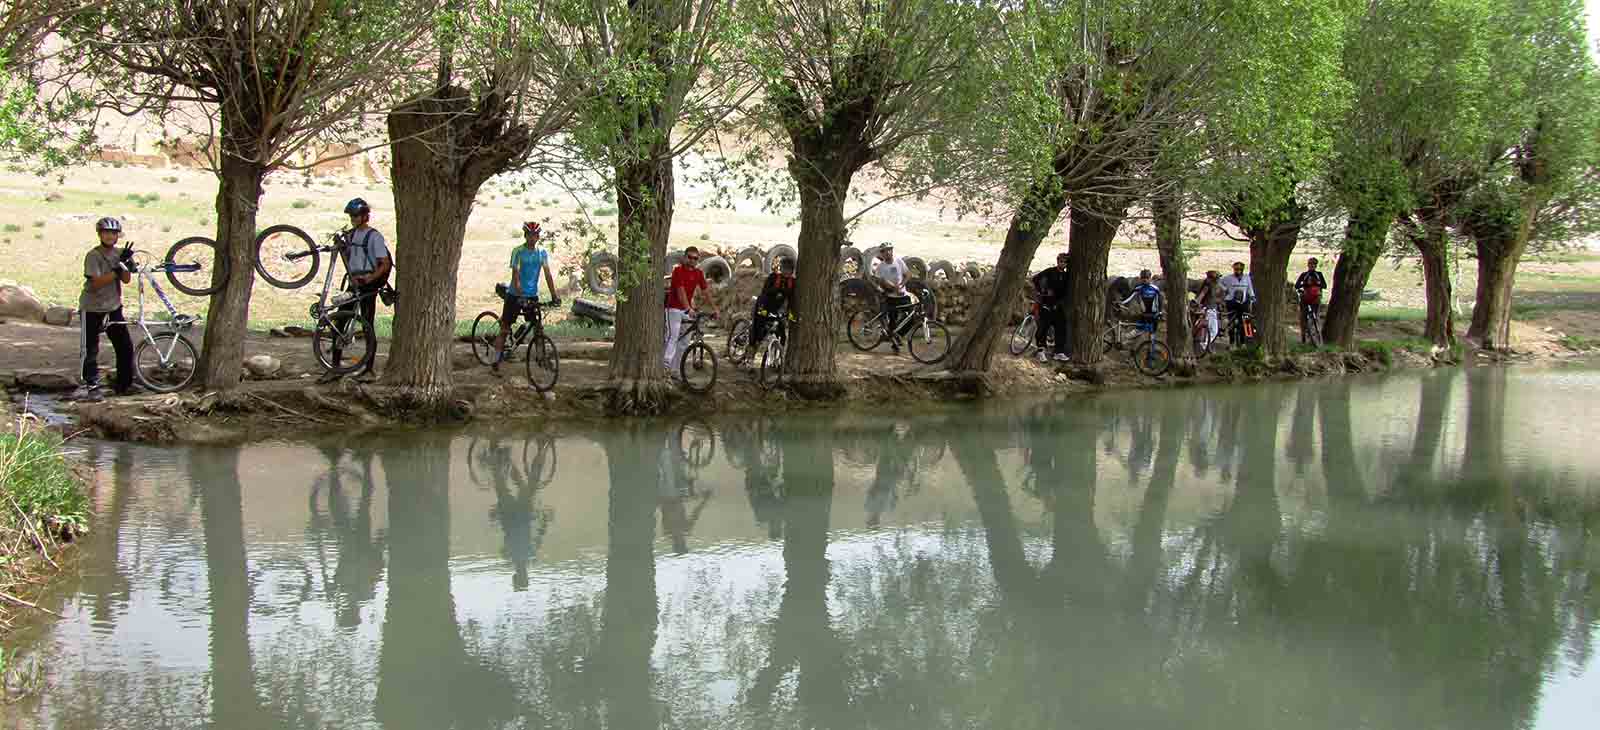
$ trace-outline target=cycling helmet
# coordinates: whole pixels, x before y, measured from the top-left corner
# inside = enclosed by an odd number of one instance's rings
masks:
[[[97,221],[95,228],[97,232],[102,231],[121,232],[122,227],[119,221],[113,217],[103,217]]]
[[[348,202],[344,209],[344,213],[350,216],[370,214],[370,206],[363,198],[354,198]]]
[[[532,234],[536,236],[542,233],[541,225],[537,222],[530,221],[524,223],[522,226],[522,231],[524,235]]]

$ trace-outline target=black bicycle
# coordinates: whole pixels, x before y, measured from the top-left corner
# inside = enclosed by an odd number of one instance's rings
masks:
[[[1008,347],[1010,353],[1015,356],[1022,356],[1035,346],[1037,329],[1046,313],[1052,311],[1055,307],[1035,301],[1029,312],[1018,325],[1013,332]],[[1045,347],[1053,347],[1055,332],[1047,331],[1044,343]]]
[[[1308,344],[1314,347],[1320,347],[1323,343],[1322,333],[1320,331],[1320,303],[1315,297],[1307,302],[1303,295],[1300,306],[1301,310],[1301,340],[1303,344]]]
[[[559,375],[559,356],[556,346],[543,330],[542,309],[560,306],[558,301],[542,302],[511,294],[505,284],[497,284],[496,289],[497,298],[519,300],[522,317],[517,327],[506,335],[503,350],[496,350],[495,342],[504,332],[505,326],[497,312],[487,310],[480,313],[474,321],[471,333],[471,342],[474,355],[481,364],[492,366],[501,361],[513,361],[523,342],[527,343],[525,360],[528,380],[538,392],[545,392],[554,387]]]
[[[847,335],[853,346],[864,352],[872,350],[885,342],[892,342],[897,347],[903,337],[914,360],[926,364],[938,363],[948,353],[950,346],[949,330],[943,323],[928,317],[926,307],[913,303],[895,308],[892,326],[882,311],[861,310],[852,315],[847,324]]]
[[[1252,313],[1247,309],[1230,307],[1228,311],[1228,323],[1227,332],[1229,340],[1230,349],[1245,346],[1255,339],[1255,327]]]
[[[693,317],[685,317],[678,337],[679,353],[677,357],[677,373],[686,388],[698,394],[709,392],[715,384],[717,375],[717,358],[712,348],[704,342],[704,334],[701,328],[702,322],[714,320],[715,314],[700,313]]]

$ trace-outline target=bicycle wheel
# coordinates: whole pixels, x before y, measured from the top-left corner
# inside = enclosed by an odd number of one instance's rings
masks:
[[[1038,324],[1037,319],[1030,314],[1024,317],[1012,334],[1009,344],[1009,351],[1014,356],[1023,356],[1033,344]]]
[[[135,375],[140,384],[153,392],[168,393],[183,389],[193,381],[197,368],[197,350],[189,340],[181,334],[163,331],[141,341],[135,351]]]
[[[1304,318],[1302,336],[1306,343],[1316,347],[1321,347],[1323,342],[1320,328],[1319,315],[1314,311],[1309,311]]]
[[[1111,324],[1102,333],[1101,340],[1104,351],[1108,352],[1120,349],[1121,345],[1120,337],[1119,326],[1115,324]]]
[[[480,486],[487,486],[491,484],[496,472],[504,468],[504,456],[499,445],[486,442],[474,437],[469,444],[467,463],[470,480]]]
[[[494,365],[496,361],[495,341],[503,332],[498,313],[490,311],[485,311],[480,313],[474,321],[470,335],[472,351],[476,359],[482,364],[488,366]]]
[[[762,355],[758,377],[759,384],[765,388],[771,388],[781,382],[784,350],[784,344],[775,337],[769,337],[762,349]]]
[[[731,363],[738,364],[743,363],[752,355],[750,337],[752,323],[748,318],[740,317],[733,320],[729,332],[725,352]]]
[[[166,252],[164,263],[168,265],[166,277],[173,287],[189,296],[207,296],[221,289],[227,281],[229,272],[227,258],[218,255],[216,244],[212,239],[197,236],[180,239]],[[186,268],[197,265],[198,269],[174,272],[173,267]]]
[[[559,357],[555,344],[547,335],[540,332],[534,334],[529,341],[526,365],[529,381],[538,392],[547,392],[553,388],[559,376]]]
[[[924,320],[921,326],[914,329],[907,337],[911,356],[920,363],[933,364],[943,359],[950,349],[950,335],[947,327],[939,321]]]
[[[375,357],[377,345],[375,332],[364,318],[353,312],[343,311],[319,320],[312,342],[315,357],[321,366],[331,373],[348,374],[364,367]]]
[[[886,338],[880,313],[869,310],[860,310],[853,314],[847,323],[847,336],[853,346],[864,352],[871,351],[883,342]]]
[[[1191,326],[1191,339],[1193,356],[1198,359],[1204,358],[1210,351],[1211,343],[1209,337],[1209,329],[1206,321],[1202,320]]]
[[[716,452],[716,441],[715,432],[706,422],[696,419],[691,419],[679,425],[677,436],[679,449],[687,464],[696,468],[702,468],[710,464]]]
[[[257,237],[255,243],[255,269],[268,284],[280,289],[297,289],[311,281],[319,270],[320,262],[313,239],[304,231],[292,225],[281,224],[266,228]]]
[[[554,437],[547,435],[541,435],[525,441],[522,457],[526,476],[537,486],[543,487],[554,480],[557,463]]]
[[[1159,376],[1165,373],[1171,364],[1170,351],[1164,343],[1152,338],[1140,343],[1135,349],[1133,355],[1135,367],[1141,372],[1150,376]]]
[[[680,375],[684,384],[690,391],[702,394],[710,391],[715,384],[717,373],[717,359],[713,349],[701,342],[692,342],[684,351],[679,362]]]

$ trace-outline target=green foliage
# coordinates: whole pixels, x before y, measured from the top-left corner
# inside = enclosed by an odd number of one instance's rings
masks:
[[[62,442],[59,436],[46,431],[30,430],[20,424],[15,432],[0,435],[0,491],[4,494],[6,505],[0,525],[12,529],[37,530],[41,535],[70,536],[87,531],[88,500],[61,453]]]
[[[309,208],[311,204],[310,200],[300,199],[296,199],[291,204],[292,209],[302,209]]]
[[[0,226],[0,230],[7,233],[15,233],[23,231],[21,225],[8,223]]]
[[[1565,335],[1557,341],[1563,346],[1574,351],[1585,352],[1600,349],[1600,339],[1577,335]]]

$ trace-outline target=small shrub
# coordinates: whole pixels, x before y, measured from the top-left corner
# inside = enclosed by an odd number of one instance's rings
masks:
[[[161,228],[161,232],[166,233],[170,233],[173,228],[169,225],[163,225]]]
[[[7,223],[0,227],[0,229],[7,233],[16,233],[22,231],[22,227],[20,225]]]
[[[92,205],[97,208],[104,206],[104,201],[100,200],[93,200]]]
[[[310,201],[303,199],[296,199],[291,203],[291,207],[295,209],[304,209],[310,207],[311,203]]]
[[[198,222],[199,226],[206,226],[210,225],[210,220],[207,218],[200,218]]]
[[[34,228],[43,228],[47,223],[43,220],[35,220],[32,224]]]
[[[11,507],[0,520],[0,529],[16,526],[17,511],[34,524],[44,526],[49,534],[69,538],[83,532],[87,526],[87,499],[61,453],[61,438],[50,432],[30,429],[20,424],[15,432],[0,435],[0,481]]]
[[[595,210],[595,215],[604,217],[616,215],[618,211],[617,207],[609,206],[605,206]]]
[[[119,161],[111,163],[114,169],[121,169],[124,167],[124,163]]]
[[[167,176],[162,178],[163,182],[169,183],[177,183],[179,179],[175,176]]]
[[[710,237],[709,233],[704,233],[699,236],[699,240],[704,241],[709,241],[711,237]]]
[[[1582,352],[1591,350],[1600,349],[1600,339],[1576,335],[1565,335],[1558,342],[1563,346],[1572,350]]]
[[[36,240],[42,240],[43,238],[42,233],[35,233],[33,237],[35,241]]]

